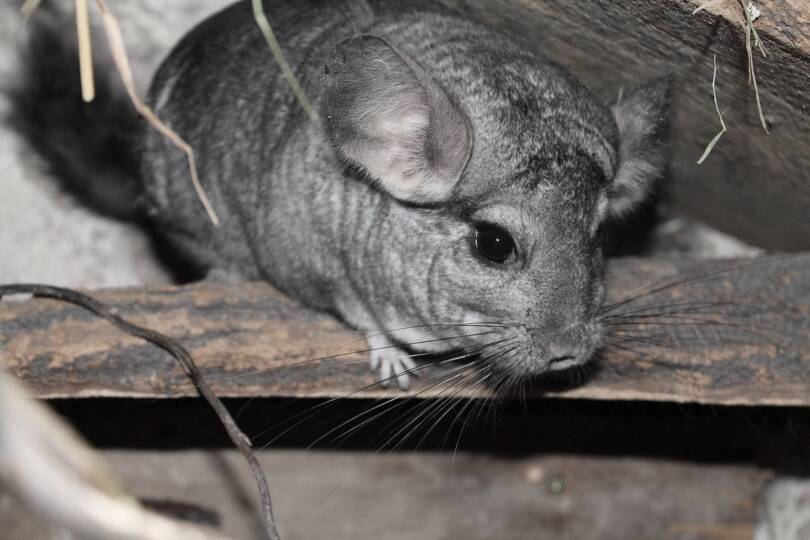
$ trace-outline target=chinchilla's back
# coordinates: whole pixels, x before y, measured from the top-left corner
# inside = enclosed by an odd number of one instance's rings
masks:
[[[351,178],[339,161],[321,123],[309,121],[284,78],[254,20],[249,1],[228,8],[199,25],[176,46],[156,75],[149,95],[155,111],[194,147],[202,183],[224,225],[213,228],[189,183],[186,158],[158,133],[147,131],[143,169],[153,213],[180,245],[209,266],[226,267],[248,277],[268,277],[283,289],[312,290],[315,297],[334,284],[319,283],[319,275],[341,276],[347,266],[340,261],[356,243],[359,250],[373,233],[371,224],[394,203],[360,178]],[[488,118],[530,114],[519,98],[528,91],[515,66],[543,61],[515,42],[491,30],[423,2],[406,3],[312,0],[266,7],[269,20],[295,74],[317,111],[322,109],[324,60],[340,40],[367,33],[381,36],[421,64],[428,74],[454,94],[464,91],[466,101],[460,105],[480,128],[475,132],[476,144],[508,148],[515,142],[501,137],[503,129],[486,129]],[[515,101],[504,101],[501,91],[493,92],[492,81],[515,86]],[[551,63],[548,70],[566,81],[568,76]],[[301,269],[313,265],[320,268],[314,275]]]
[[[200,24],[177,44],[154,76],[149,98],[156,113],[193,147],[202,184],[222,224],[214,228],[191,186],[185,155],[177,151],[167,139],[153,130],[145,130],[142,170],[152,214],[179,246],[205,266],[225,268],[251,278],[267,277],[267,269],[262,267],[261,252],[274,233],[258,223],[270,212],[284,213],[284,221],[301,221],[292,192],[285,185],[299,183],[302,162],[323,159],[329,148],[315,123],[310,122],[294,96],[255,21],[249,2],[238,2]],[[301,2],[265,5],[266,12],[289,63],[310,98],[317,103],[320,69],[314,59],[323,55],[322,50],[356,25],[358,32],[368,12],[362,2],[326,2],[307,0]]]
[[[247,277],[268,279],[317,305],[347,268],[344,258],[361,259],[353,250],[368,249],[374,223],[393,203],[361,178],[354,178],[337,157],[322,125],[328,118],[313,123],[297,101],[253,18],[250,3],[241,1],[200,24],[178,44],[155,75],[149,98],[158,114],[193,146],[202,183],[223,225],[213,228],[189,182],[186,158],[158,133],[147,130],[142,163],[152,214],[180,247],[205,265],[225,268]],[[337,43],[349,37],[369,33],[379,34],[426,63],[426,69],[441,82],[457,87],[469,81],[469,70],[494,68],[498,61],[489,53],[484,64],[476,56],[475,43],[487,43],[490,49],[499,47],[497,35],[426,3],[367,3],[361,0],[309,1],[265,7],[288,61],[316,110],[322,110],[324,60]],[[486,90],[481,89],[481,104],[487,100]]]

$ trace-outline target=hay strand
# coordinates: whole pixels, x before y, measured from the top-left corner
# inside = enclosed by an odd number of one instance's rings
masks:
[[[83,100],[87,103],[93,101],[95,94],[93,71],[92,53],[90,32],[89,15],[87,0],[75,0],[76,21],[78,41],[79,63],[81,87]]]
[[[103,27],[112,53],[113,60],[120,75],[128,95],[138,113],[155,129],[171,141],[174,146],[186,154],[193,187],[209,218],[215,226],[219,226],[220,221],[209,200],[199,180],[194,153],[190,145],[158,117],[149,106],[144,103],[137,94],[132,73],[119,24],[111,12],[105,0],[95,0],[102,14]]]
[[[755,45],[764,57],[768,56],[753,24],[754,20],[761,15],[752,0],[708,0],[692,11],[693,15],[705,10],[711,9],[731,1],[739,4],[743,12],[742,18],[735,14],[737,21],[742,25],[745,36],[745,46],[747,57],[747,67],[749,84],[753,86],[759,120],[767,135],[769,132],[763,110],[755,70],[753,58],[753,49]],[[727,130],[717,102],[716,87],[717,64],[715,53],[714,58],[714,70],[712,80],[712,89],[715,107],[723,129],[709,142],[700,158],[696,161],[698,165],[702,164]]]
[[[193,187],[210,220],[214,226],[220,226],[220,221],[199,180],[194,153],[190,145],[156,115],[152,109],[141,100],[136,91],[132,72],[118,21],[112,14],[105,0],[96,0],[97,5],[102,14],[103,27],[110,47],[114,63],[130,100],[138,113],[155,129],[187,156],[188,167]],[[94,96],[92,69],[91,42],[86,0],[75,0],[77,23],[82,91],[84,101],[91,101]],[[25,22],[40,5],[41,0],[26,0],[20,10]]]
[[[760,121],[765,132],[769,134],[761,103],[754,65],[753,56],[752,37],[764,57],[766,55],[756,30],[753,25],[753,4],[751,0],[738,0],[743,9],[745,20],[744,29],[746,37],[746,50],[748,62],[749,80],[753,86],[758,113]]]
[[[287,61],[279,43],[265,14],[262,0],[252,0],[252,6],[254,18],[270,48],[274,58],[298,102],[308,115],[311,121],[315,122],[319,120],[319,115],[305,94]]]
[[[28,19],[39,6],[42,0],[26,0],[20,8],[20,12],[22,16],[24,21]]]
[[[722,128],[709,143],[706,147],[703,153],[696,163],[700,165],[704,162],[720,139],[725,133],[727,129],[721,112],[719,106],[716,89],[717,64],[716,53],[713,58],[713,64],[712,91],[716,111]]]

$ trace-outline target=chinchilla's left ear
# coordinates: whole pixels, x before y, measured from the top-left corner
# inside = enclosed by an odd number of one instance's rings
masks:
[[[671,119],[671,93],[672,81],[671,76],[651,81],[622,96],[613,108],[613,113],[620,135],[619,166],[609,193],[610,214],[614,217],[621,217],[629,213],[648,197],[655,180],[665,171],[669,153],[669,134]]]
[[[339,155],[349,163],[363,171],[384,190],[397,199],[414,203],[434,203],[448,200],[470,157],[472,146],[472,131],[465,113],[452,102],[440,86],[413,61],[384,40],[375,36],[363,35],[341,41],[328,57],[323,80],[325,93],[326,127]]]

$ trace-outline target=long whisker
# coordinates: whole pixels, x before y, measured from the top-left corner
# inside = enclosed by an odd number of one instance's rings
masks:
[[[472,327],[476,328],[480,327],[489,328],[511,328],[518,325],[502,322],[491,322],[481,321],[483,322],[465,323],[446,323],[424,324],[407,326],[386,330],[376,333],[367,335],[363,338],[359,338],[341,346],[337,350],[341,349],[368,339],[368,338],[394,334],[401,331],[426,328],[455,328]],[[469,337],[461,335],[453,337]]]
[[[744,304],[736,302],[720,301],[692,301],[690,302],[677,302],[665,303],[657,302],[650,304],[637,306],[617,312],[604,313],[598,318],[605,320],[629,316],[643,315],[651,312],[656,313],[660,312],[691,313],[715,313],[719,312],[719,308],[733,308],[739,310],[749,310],[753,312],[762,314],[767,313],[782,313],[774,309],[769,309],[765,306],[759,305]]]
[[[660,313],[648,313],[640,315],[613,317],[602,321],[603,325],[610,329],[629,329],[689,327],[699,331],[705,328],[711,328],[715,330],[722,328],[727,328],[741,331],[748,335],[756,337],[774,346],[781,346],[770,336],[766,335],[763,331],[771,332],[782,337],[796,337],[795,333],[786,328],[782,328],[766,325],[742,313],[721,313],[681,314],[671,311],[667,311]],[[728,340],[731,335],[723,338]],[[708,317],[698,315],[707,315]]]
[[[474,376],[476,372],[470,371],[459,372],[452,380],[444,381],[452,383],[448,387],[443,389],[436,397],[430,400],[426,400],[422,405],[422,411],[407,423],[402,426],[383,443],[379,445],[379,449],[385,448],[404,431],[413,426],[404,437],[401,438],[399,442],[390,449],[393,451],[400,447],[423,422],[420,420],[426,417],[432,411],[441,407],[447,398],[444,394],[448,391],[458,387],[460,390],[466,387],[463,383]],[[401,414],[393,423],[397,422],[403,418],[404,414]],[[456,380],[460,377],[460,381]]]
[[[418,371],[432,367],[443,365],[456,361],[463,360],[470,357],[481,349],[499,343],[504,340],[497,341],[477,347],[458,355],[453,355],[448,358],[434,363],[424,364],[404,371],[400,373],[396,373],[385,379],[366,385],[346,394],[332,398],[292,417],[287,421],[294,420],[303,415],[308,415],[285,430],[263,446],[264,449],[276,440],[316,414],[318,410],[328,406],[337,401],[355,396],[360,393],[392,380],[403,373],[411,374]],[[395,400],[404,400],[398,396],[390,399]],[[260,433],[257,437],[264,434],[272,428],[268,429]],[[423,393],[425,389],[415,394],[417,396]]]
[[[342,353],[323,356],[292,363],[244,372],[232,375],[215,378],[213,377],[209,378],[209,382],[222,382],[231,381],[243,377],[254,376],[272,372],[320,362],[327,360],[388,349],[400,347],[400,345],[387,345],[385,346],[368,348]],[[402,346],[409,347],[425,344],[451,341],[471,337],[476,337],[486,335],[497,334],[497,331],[488,331],[486,332],[479,332],[462,336],[452,336],[441,338],[433,338],[431,339],[402,344]],[[414,358],[424,356],[429,356],[436,353],[422,352],[402,356]],[[360,359],[345,363],[351,365],[368,362],[368,359]],[[170,395],[178,394],[184,391],[179,389],[169,394]]]
[[[418,449],[445,417],[453,411],[459,403],[466,402],[457,398],[458,394],[466,388],[470,386],[482,384],[491,377],[491,373],[486,373],[467,384],[467,380],[462,380],[458,387],[445,397],[445,404],[444,411],[423,434],[419,441],[415,444]],[[424,420],[414,427],[411,432],[412,433],[419,429],[422,424],[434,414],[431,414]],[[442,447],[446,445],[452,423],[441,444]],[[473,379],[476,374],[471,372],[469,379]],[[434,412],[437,414],[442,410],[438,407]],[[472,400],[465,400],[468,404]],[[411,436],[409,433],[406,438]]]
[[[664,367],[671,369],[684,369],[685,366],[681,364],[661,360],[648,354],[648,353],[627,347],[625,343],[620,343],[611,342],[603,344],[602,348],[608,350],[613,349],[621,352],[628,353],[633,356],[638,357],[643,361],[649,364]]]
[[[696,275],[678,275],[664,278],[642,288],[620,300],[607,305],[603,309],[603,313],[608,313],[620,307],[644,297],[660,293],[677,287],[688,286],[707,281],[735,272],[747,269],[754,266],[776,263],[804,256],[801,254],[789,254],[781,256],[773,256],[763,259],[756,259],[728,267],[709,271],[704,271]],[[656,282],[661,285],[655,286]]]
[[[412,424],[419,419],[419,417],[433,409],[439,408],[440,399],[436,399],[435,405],[429,405],[422,413],[398,430],[384,445],[385,446],[398,435]],[[491,362],[493,357],[499,350],[513,345],[516,339],[509,340],[505,340],[505,344],[501,344],[495,351],[487,351],[485,357],[484,354],[479,362]],[[473,383],[472,385],[464,385],[460,387],[458,391],[454,392],[449,398],[452,398],[467,387],[471,387],[477,384],[480,384],[490,376],[488,374],[482,381]],[[402,440],[401,444],[410,437],[410,436],[415,430],[419,428],[422,422],[419,422]],[[466,382],[466,380],[461,380],[462,384]],[[448,399],[447,395],[441,399]]]
[[[400,406],[404,405],[415,397],[423,393],[428,390],[431,390],[456,378],[457,375],[463,375],[463,373],[468,366],[461,366],[460,370],[454,370],[454,376],[450,378],[446,378],[433,385],[406,399],[396,398],[391,398],[367,411],[356,416],[347,422],[353,421],[364,414],[372,412],[379,407],[387,405],[392,402],[399,401],[394,406],[379,413],[365,420],[360,424],[355,426],[341,436],[341,438],[347,436],[352,432],[375,420],[381,416]],[[476,350],[464,356],[468,357],[478,353],[482,350],[498,345],[503,342],[508,340],[500,340],[476,348]],[[441,400],[441,394],[446,391],[442,390],[435,400],[425,402],[429,407],[431,403],[437,402]],[[400,415],[395,421],[399,421],[403,415]],[[395,378],[398,374],[391,376]],[[480,359],[477,363],[481,363]],[[457,361],[457,358],[452,359]],[[407,372],[408,370],[402,371]]]
[[[454,464],[464,430],[470,422],[477,422],[481,412],[486,404],[495,400],[496,392],[491,398],[487,397],[475,400],[469,399],[457,414],[453,424],[460,423],[459,431],[454,448],[452,461]],[[525,345],[518,340],[514,340],[517,344],[507,349],[496,357],[492,357],[488,358],[488,365],[489,369],[483,378],[475,383],[479,385],[485,383],[493,374],[492,366],[494,362],[512,358],[513,356],[518,355],[525,349]],[[466,421],[461,419],[462,415],[466,412],[469,407],[470,411]],[[450,434],[449,430],[442,444],[445,445]],[[476,405],[471,404],[476,403]]]
[[[622,337],[620,343],[625,344],[636,343],[651,346],[660,349],[668,350],[679,353],[698,355],[701,358],[705,358],[703,353],[694,350],[683,348],[675,344],[668,343],[657,336],[653,335],[631,335],[633,336]],[[612,344],[616,343],[614,340]]]
[[[305,450],[309,451],[316,445],[335,432],[357,420],[378,410],[383,409],[374,415],[365,419],[359,424],[353,426],[344,432],[340,434],[334,442],[344,439],[354,432],[383,415],[391,411],[385,408],[388,404],[395,403],[394,407],[402,406],[407,400],[396,397],[392,397],[381,402],[370,408],[335,426],[309,444]],[[442,379],[438,382],[422,390],[410,398],[415,397],[425,392],[429,391],[451,379],[463,374],[468,366],[460,366],[455,369],[451,375]],[[265,448],[274,441],[271,441],[262,448]],[[300,463],[308,458],[305,456]]]

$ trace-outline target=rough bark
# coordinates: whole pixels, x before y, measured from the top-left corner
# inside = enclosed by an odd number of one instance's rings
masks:
[[[807,383],[810,378],[810,255],[768,257],[749,261],[701,262],[685,260],[616,259],[609,265],[608,288],[612,301],[627,298],[659,287],[659,291],[642,295],[613,311],[637,318],[612,328],[616,339],[638,352],[608,348],[586,377],[578,376],[579,386],[556,380],[533,387],[532,394],[595,399],[640,399],[727,404],[810,405]],[[408,393],[376,386],[367,365],[366,343],[362,336],[327,315],[303,308],[264,283],[237,285],[203,284],[181,287],[92,291],[95,297],[114,306],[123,317],[173,336],[189,349],[219,396],[280,396],[337,397],[363,389],[356,396],[434,396],[448,389],[441,384],[430,389],[444,372],[432,366]],[[0,302],[0,355],[3,364],[42,397],[123,396],[144,397],[176,397],[196,394],[173,358],[161,350],[121,332],[78,307],[48,300],[9,301]],[[488,397],[493,391],[482,386],[461,390],[458,395]]]

